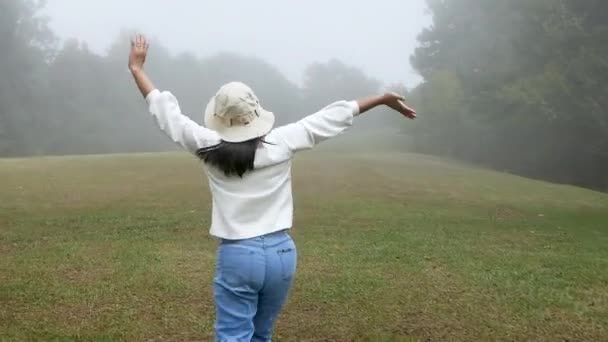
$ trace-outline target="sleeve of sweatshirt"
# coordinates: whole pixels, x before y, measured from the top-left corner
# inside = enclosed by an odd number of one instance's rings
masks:
[[[158,126],[171,140],[190,152],[194,153],[199,149],[217,144],[221,141],[217,133],[200,125],[182,113],[178,102],[174,95],[169,92],[161,92],[156,88],[145,97],[149,107],[149,111]]]
[[[340,101],[332,104],[315,113],[304,118],[299,121],[285,126],[279,127],[274,131],[285,143],[292,153],[313,148],[316,145],[324,141],[337,136],[349,129],[352,125],[354,117],[359,115],[360,110],[356,101]]]

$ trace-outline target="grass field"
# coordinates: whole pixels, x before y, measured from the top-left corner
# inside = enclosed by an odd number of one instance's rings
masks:
[[[292,233],[299,247],[298,273],[290,301],[277,324],[276,341],[608,341],[608,195],[568,186],[555,185],[467,167],[427,157],[404,154],[345,154],[312,152],[298,157],[295,163],[296,222]],[[181,153],[0,160],[0,340],[163,341],[206,341],[212,338],[214,313],[211,288],[217,242],[208,236],[210,202],[206,182],[196,161]]]

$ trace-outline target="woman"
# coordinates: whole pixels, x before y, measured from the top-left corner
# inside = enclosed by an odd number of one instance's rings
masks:
[[[204,118],[205,128],[182,114],[176,98],[169,92],[159,92],[143,69],[149,45],[143,36],[137,36],[131,43],[129,66],[137,86],[148,103],[150,112],[158,125],[172,140],[204,161],[203,167],[208,177],[213,201],[210,234],[221,241],[218,249],[216,273],[213,286],[216,309],[216,341],[270,341],[273,325],[288,295],[296,268],[296,246],[287,232],[292,225],[291,159],[296,152],[308,149],[325,140],[339,135],[351,126],[354,117],[380,105],[385,105],[412,119],[416,117],[415,111],[407,107],[400,96],[392,93],[349,102],[343,101],[337,102],[295,123],[273,129],[274,115],[263,108],[251,89],[242,83],[234,82],[223,86],[207,105]]]

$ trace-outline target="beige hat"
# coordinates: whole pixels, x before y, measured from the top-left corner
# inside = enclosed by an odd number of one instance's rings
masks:
[[[261,137],[269,133],[272,129],[275,121],[274,113],[264,110],[261,106],[258,99],[249,86],[239,82],[232,82],[221,87],[216,95],[210,101],[206,108],[204,121],[207,128],[214,130],[219,134],[221,139],[227,142],[241,142]]]

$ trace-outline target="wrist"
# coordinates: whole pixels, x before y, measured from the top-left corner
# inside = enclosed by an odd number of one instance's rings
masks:
[[[378,98],[379,105],[387,105],[389,99],[389,95],[388,93],[384,93],[386,94],[379,95],[379,100]]]

